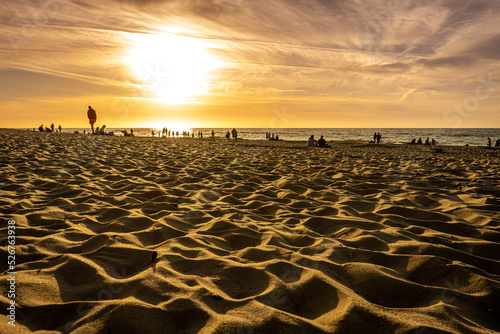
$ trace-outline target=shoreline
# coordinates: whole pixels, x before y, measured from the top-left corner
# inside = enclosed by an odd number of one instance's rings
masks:
[[[331,140],[327,141],[328,144],[375,147],[380,146],[409,147],[413,147],[425,149],[441,148],[481,148],[495,150],[500,150],[500,147],[494,147],[493,142],[491,148],[484,145],[443,145],[439,144],[433,145],[402,143],[370,143],[370,141],[352,140]],[[111,136],[105,135],[93,135],[89,134],[64,132],[60,133],[56,132],[52,133],[33,131],[29,129],[16,129],[0,128],[0,131],[19,131],[24,133],[27,132],[39,134],[41,133],[49,135],[63,135],[86,136],[112,138],[120,138],[125,136],[121,134],[116,134]],[[253,139],[237,138],[236,143],[244,143],[248,142],[253,143],[267,143],[270,145],[275,144],[277,145],[285,143],[296,145],[303,144],[307,146],[307,138],[303,140],[284,140],[274,141],[262,139]],[[125,138],[136,138],[156,140],[176,140],[211,141],[210,137],[198,138],[185,137],[181,136],[177,137],[157,137],[136,135],[136,136]],[[228,140],[220,136],[215,136],[215,142],[235,142],[233,139]]]

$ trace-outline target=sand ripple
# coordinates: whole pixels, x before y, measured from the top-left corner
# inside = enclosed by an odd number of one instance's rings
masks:
[[[18,326],[19,332],[70,333],[385,333],[494,333],[500,331],[500,204],[499,151],[476,148],[443,148],[444,153],[435,153],[415,147],[334,144],[332,150],[307,149],[300,143],[239,142],[110,137],[36,133],[2,130],[0,208],[3,216],[16,219],[18,287]],[[6,309],[6,261],[2,261],[0,306]],[[0,331],[7,333],[11,330],[3,320]],[[7,259],[6,247],[1,247],[2,259]],[[0,229],[4,241],[7,228]]]

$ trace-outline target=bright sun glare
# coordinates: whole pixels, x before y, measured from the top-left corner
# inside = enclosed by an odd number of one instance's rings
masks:
[[[200,39],[166,33],[164,34],[144,34],[136,35],[133,47],[127,58],[128,63],[132,68],[136,76],[146,84],[146,89],[155,93],[162,102],[172,104],[178,104],[194,102],[196,97],[209,92],[212,72],[223,64],[208,53],[207,49],[214,46],[210,42]]]

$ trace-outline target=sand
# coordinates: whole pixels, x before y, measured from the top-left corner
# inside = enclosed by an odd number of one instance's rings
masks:
[[[500,150],[477,147],[441,147],[442,153],[420,146],[334,143],[330,149],[306,148],[304,143],[183,139],[133,138],[0,130],[1,281],[0,302],[0,333],[233,333],[237,334],[282,333],[493,333],[500,331]],[[16,327],[7,323],[7,219],[16,220]]]

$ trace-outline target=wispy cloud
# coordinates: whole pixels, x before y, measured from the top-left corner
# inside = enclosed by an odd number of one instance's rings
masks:
[[[229,64],[219,72],[219,82],[212,88],[219,101],[242,101],[250,95],[253,101],[277,100],[310,102],[325,101],[350,101],[354,106],[377,98],[382,103],[393,103],[420,102],[410,98],[416,94],[423,99],[430,98],[425,92],[432,92],[432,101],[438,105],[451,104],[450,96],[457,98],[457,92],[470,90],[476,78],[489,74],[499,77],[500,31],[497,20],[500,14],[500,2],[493,0],[418,0],[409,2],[390,0],[361,1],[317,0],[286,1],[282,0],[208,0],[106,0],[93,4],[78,1],[54,0],[43,2],[32,0],[3,1],[0,5],[0,55],[3,61],[2,68],[13,68],[113,88],[115,94],[135,86],[139,81],[131,75],[122,58],[135,34],[152,34],[169,28],[176,33],[209,40],[214,43],[212,53]]]

